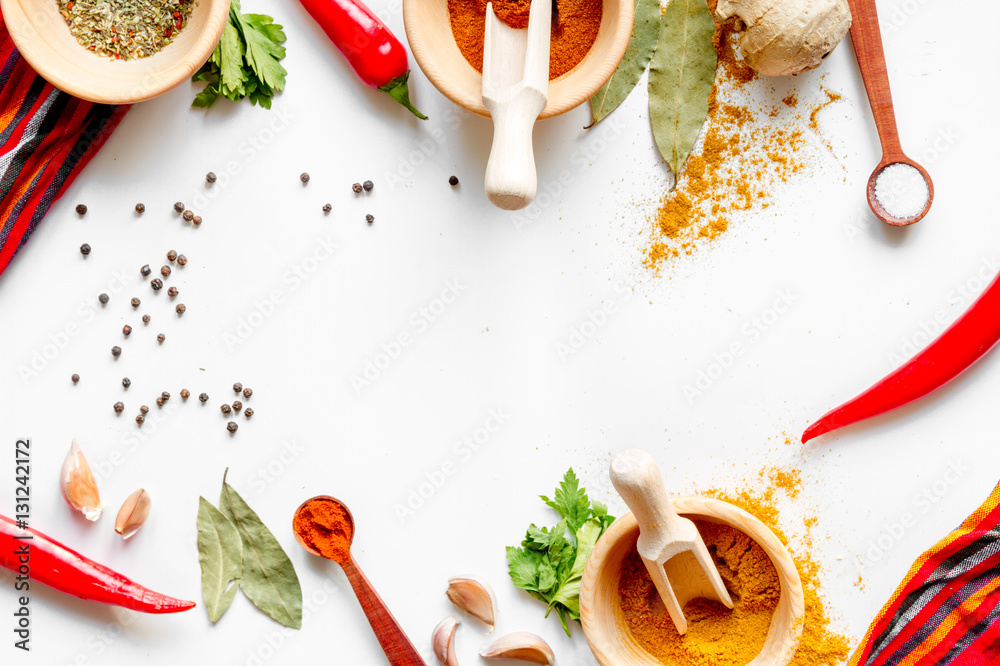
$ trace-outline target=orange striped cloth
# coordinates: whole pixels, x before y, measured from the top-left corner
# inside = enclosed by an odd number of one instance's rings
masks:
[[[988,500],[957,529],[916,561],[900,586],[876,618],[861,645],[850,661],[850,666],[981,666],[1000,664],[1000,486],[996,487]]]
[[[24,61],[14,45],[0,14],[0,274],[4,271],[17,251],[24,245],[53,202],[61,195],[115,129],[129,107],[93,104],[73,97],[55,88],[44,80]],[[81,57],[93,57],[81,52]]]

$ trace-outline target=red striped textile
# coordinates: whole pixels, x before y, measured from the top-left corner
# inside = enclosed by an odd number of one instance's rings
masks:
[[[850,662],[850,666],[983,666],[1000,664],[1000,486],[996,487],[988,500],[955,531],[918,559],[890,600],[880,612]]]
[[[18,53],[0,14],[0,274],[4,271],[51,206],[105,142],[130,107],[98,105],[75,98],[53,87],[38,75]]]

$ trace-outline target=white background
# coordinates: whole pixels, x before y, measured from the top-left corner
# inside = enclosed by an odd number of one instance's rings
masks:
[[[247,10],[271,12],[288,31],[288,88],[271,111],[223,103],[208,113],[190,109],[191,85],[134,108],[0,280],[0,480],[0,513],[12,512],[14,440],[28,435],[33,440],[33,525],[161,592],[201,601],[194,521],[199,494],[216,501],[223,471],[289,550],[311,605],[301,632],[285,632],[240,596],[216,627],[200,608],[175,616],[127,615],[38,587],[32,593],[34,651],[27,657],[13,650],[7,610],[0,611],[4,659],[43,664],[167,663],[191,655],[200,663],[247,664],[272,654],[271,663],[383,663],[381,653],[337,566],[308,556],[293,540],[289,521],[297,504],[316,493],[337,495],[352,507],[357,523],[356,557],[414,641],[428,654],[430,630],[451,609],[443,595],[448,576],[477,572],[492,581],[500,599],[500,631],[531,630],[550,640],[561,664],[593,664],[579,626],[570,641],[539,604],[507,582],[503,546],[518,543],[527,524],[555,522],[539,500],[572,465],[596,498],[623,512],[605,474],[612,452],[642,446],[659,458],[671,489],[681,492],[751,486],[763,465],[798,465],[807,477],[799,505],[820,518],[814,532],[826,596],[841,629],[859,638],[915,558],[973,511],[998,481],[995,418],[1000,356],[991,356],[952,386],[909,409],[803,447],[793,441],[809,421],[880,378],[939,309],[949,322],[961,313],[961,290],[980,290],[998,269],[1000,235],[995,208],[1000,136],[995,123],[995,45],[975,32],[973,3],[879,1],[904,147],[930,169],[938,189],[934,210],[919,226],[903,231],[881,227],[866,210],[863,186],[880,153],[849,41],[817,73],[776,83],[777,95],[796,90],[805,104],[821,99],[820,82],[846,98],[820,116],[833,151],[777,192],[769,210],[740,220],[711,248],[680,260],[656,278],[640,267],[649,221],[667,181],[648,127],[644,88],[593,131],[585,107],[538,126],[536,144],[542,181],[568,169],[573,183],[530,221],[491,208],[481,185],[491,134],[490,121],[463,116],[416,71],[413,99],[432,119],[418,122],[386,96],[365,88],[297,3],[247,3]],[[58,470],[74,437],[98,470],[109,512],[94,526],[75,518],[58,495]],[[188,311],[178,320],[164,291],[154,295],[137,272],[145,262],[157,268],[170,248],[191,258],[171,279]],[[113,533],[114,515],[126,495],[142,485],[155,503],[148,525],[128,544]],[[253,388],[255,416],[230,438],[218,408],[235,380]],[[748,350],[692,405],[681,390],[735,341]],[[360,393],[350,380],[403,332],[412,342]],[[617,309],[576,353],[561,358],[558,350],[603,302]],[[401,520],[397,508],[446,462],[456,470],[413,515]],[[794,305],[761,335],[749,340],[742,327],[767,312],[781,290],[793,293]],[[475,433],[495,409],[507,419],[471,458],[455,453],[455,443]],[[927,512],[915,506],[914,496],[944,479],[950,463],[965,469]],[[909,511],[917,523],[870,558],[870,544]],[[461,294],[425,327],[417,322],[452,282]],[[460,630],[460,658],[470,664],[484,636],[469,625]],[[201,229],[182,224],[170,208],[180,198],[205,218]],[[210,405],[179,401],[180,388],[211,394]],[[282,300],[266,319],[251,315],[275,291]],[[226,172],[231,163],[239,172],[207,189],[203,174]],[[374,193],[356,199],[349,184],[371,178]],[[9,577],[0,589],[0,609],[15,609]],[[141,431],[132,421],[141,403],[154,407]],[[333,256],[310,260],[323,242],[337,243]],[[174,394],[166,411],[152,405],[163,389]],[[392,28],[402,35],[402,17],[389,10]],[[107,308],[96,305],[101,291],[113,293]],[[127,304],[133,294],[144,300],[137,314]],[[82,220],[72,210],[82,201],[90,210]],[[112,284],[117,270],[127,277],[125,289]],[[85,241],[94,247],[85,261],[77,249]],[[72,325],[78,333],[49,348]]]

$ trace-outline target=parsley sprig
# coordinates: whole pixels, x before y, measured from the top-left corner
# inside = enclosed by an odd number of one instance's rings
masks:
[[[526,536],[520,547],[507,547],[507,556],[510,578],[515,586],[525,590],[548,605],[546,617],[555,610],[567,635],[571,635],[569,620],[580,620],[579,596],[584,568],[599,538],[615,519],[608,514],[606,505],[591,501],[571,468],[551,498],[541,496],[542,500],[559,514],[561,521],[553,528],[540,528],[533,524],[528,528]]]
[[[272,17],[260,14],[242,14],[239,0],[232,0],[228,21],[220,41],[209,60],[193,77],[193,81],[204,81],[208,83],[207,87],[195,97],[192,106],[210,108],[220,96],[235,101],[249,97],[252,103],[270,109],[272,99],[276,93],[284,89],[287,72],[279,61],[285,57],[286,49],[282,44],[287,40],[281,25],[275,23]]]

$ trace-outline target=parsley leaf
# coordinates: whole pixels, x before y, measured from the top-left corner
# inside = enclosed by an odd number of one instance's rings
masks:
[[[583,573],[587,562],[598,540],[615,519],[607,514],[607,506],[591,501],[571,468],[551,499],[541,495],[542,500],[559,514],[561,521],[554,528],[540,528],[531,523],[520,547],[507,547],[509,575],[515,587],[526,590],[532,596],[547,604],[546,617],[554,610],[565,632],[571,636],[570,620],[580,620],[579,597]]]
[[[234,101],[249,98],[251,103],[270,109],[273,96],[285,88],[287,72],[279,61],[285,57],[286,49],[282,44],[287,40],[281,25],[275,23],[272,17],[259,14],[242,14],[239,0],[232,0],[228,22],[219,43],[204,66],[192,78],[193,82],[204,81],[209,84],[193,101],[192,106],[210,108],[220,96]]]

